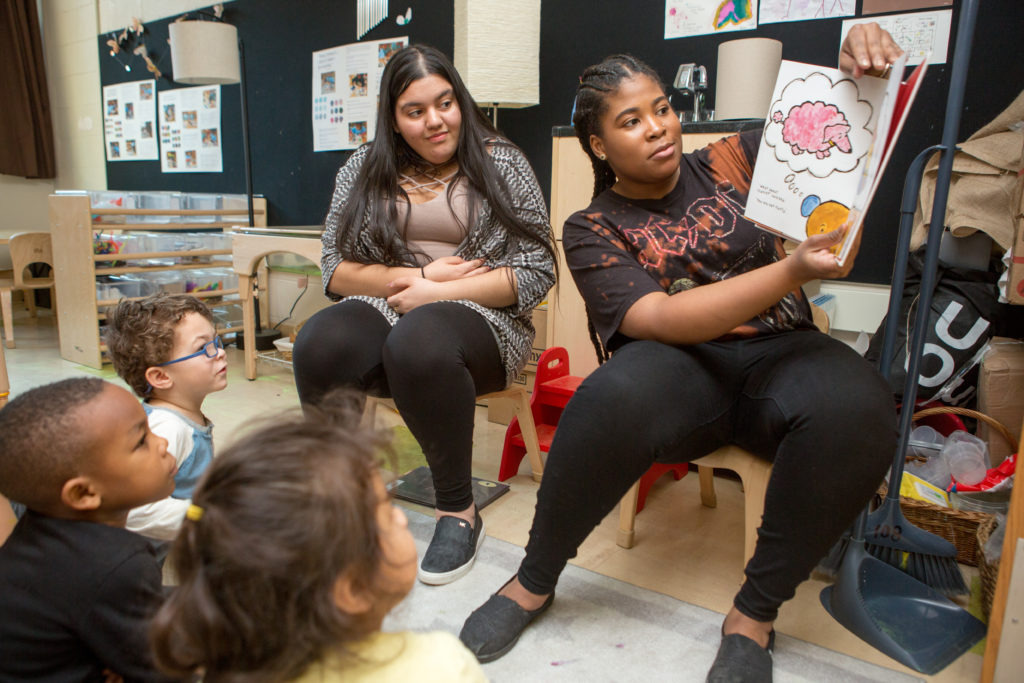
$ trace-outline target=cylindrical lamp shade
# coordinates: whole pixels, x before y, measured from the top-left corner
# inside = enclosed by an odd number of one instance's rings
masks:
[[[518,108],[536,105],[539,101],[540,0],[456,0],[454,18],[454,64],[478,105]]]
[[[177,82],[198,85],[227,84],[238,83],[240,79],[238,36],[236,26],[216,21],[182,21],[169,24],[172,65],[172,79]]]
[[[715,91],[715,119],[764,119],[771,104],[771,98],[781,62],[782,42],[767,38],[749,38],[724,42],[719,45]]]

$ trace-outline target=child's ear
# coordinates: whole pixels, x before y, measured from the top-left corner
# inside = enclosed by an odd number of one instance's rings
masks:
[[[344,574],[335,581],[333,592],[333,598],[336,606],[343,612],[350,615],[361,615],[370,612],[373,607],[372,597],[364,590],[356,587],[350,576]]]
[[[168,390],[173,386],[173,381],[164,368],[157,366],[149,366],[144,375],[147,381],[153,389]]]
[[[78,511],[88,511],[98,509],[102,501],[102,496],[87,476],[77,476],[65,482],[61,490],[61,500],[66,506]]]

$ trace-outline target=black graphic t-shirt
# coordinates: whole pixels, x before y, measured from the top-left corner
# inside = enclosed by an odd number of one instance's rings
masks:
[[[630,340],[617,331],[628,309],[644,295],[661,291],[671,294],[735,276],[784,258],[782,240],[758,228],[742,217],[761,134],[757,129],[729,137],[694,152],[682,155],[679,182],[669,194],[659,199],[628,199],[609,189],[596,197],[587,209],[575,213],[564,223],[563,242],[567,263],[597,331],[607,349],[614,350]],[[813,329],[809,307],[802,291],[796,290],[755,318],[733,329],[726,337],[748,337],[802,328]]]

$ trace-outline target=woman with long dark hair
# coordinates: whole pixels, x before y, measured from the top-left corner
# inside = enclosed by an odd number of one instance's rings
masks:
[[[843,266],[830,250],[841,242],[843,229],[810,237],[787,256],[780,240],[742,217],[762,131],[734,135],[683,155],[680,123],[654,70],[629,55],[616,55],[586,69],[579,82],[574,120],[577,135],[594,166],[596,181],[592,205],[568,218],[563,235],[566,260],[587,307],[602,365],[585,380],[563,412],[549,454],[525,557],[516,574],[467,619],[460,637],[483,663],[510,651],[523,629],[552,603],[559,575],[580,544],[653,463],[686,463],[732,443],[774,463],[755,551],[745,568],[746,579],[723,623],[721,647],[707,679],[713,683],[772,680],[773,625],[779,610],[862,508],[880,482],[897,442],[891,391],[872,366],[847,345],[815,330],[802,285],[814,279],[843,277],[850,271],[857,244]],[[902,53],[886,32],[871,24],[854,27],[842,47],[841,68],[855,76],[892,61]]]
[[[382,75],[375,140],[356,150],[339,171],[323,235],[322,271],[326,296],[340,302],[314,315],[301,329],[294,350],[294,369],[301,402],[313,405],[332,388],[343,386],[356,387],[374,396],[391,397],[426,456],[434,484],[438,524],[418,571],[420,580],[434,585],[453,581],[469,571],[484,537],[483,521],[473,503],[471,465],[475,396],[505,388],[526,364],[535,332],[529,316],[554,283],[554,255],[550,224],[541,191],[524,153],[498,133],[476,105],[451,62],[435,48],[413,44],[392,56]]]

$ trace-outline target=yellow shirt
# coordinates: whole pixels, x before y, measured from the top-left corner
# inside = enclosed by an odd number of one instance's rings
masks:
[[[311,667],[293,683],[355,683],[363,681],[378,683],[406,683],[411,680],[420,683],[473,683],[486,682],[487,678],[476,659],[455,636],[447,632],[418,633],[406,631],[398,633],[378,632],[353,646],[356,658],[342,662],[331,654]]]

